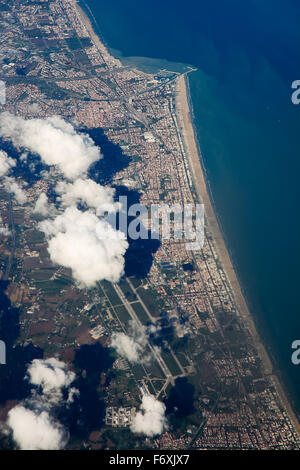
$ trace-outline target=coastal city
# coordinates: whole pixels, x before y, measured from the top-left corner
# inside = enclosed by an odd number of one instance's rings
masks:
[[[52,358],[64,362],[77,378],[79,408],[77,424],[70,428],[66,449],[300,449],[299,424],[258,335],[233,269],[209,199],[201,166],[201,154],[195,137],[189,109],[189,92],[186,77],[195,70],[189,66],[171,70],[158,63],[152,70],[114,58],[97,35],[84,6],[73,0],[0,0],[0,79],[5,85],[5,103],[0,104],[0,150],[18,160],[18,166],[11,165],[12,176],[0,177],[0,245],[1,295],[13,316],[7,340],[16,361],[21,353],[27,362]],[[48,244],[46,212],[37,209],[45,194],[59,217],[64,215],[64,194],[55,192],[55,188],[68,184],[55,167],[43,167],[34,153],[19,141],[14,146],[1,127],[2,112],[28,120],[44,120],[57,115],[80,133],[88,136],[100,149],[102,158],[89,169],[88,177],[108,190],[114,190],[115,199],[126,196],[129,205],[138,204],[150,209],[154,205],[168,207],[204,204],[205,220],[203,247],[191,249],[188,237],[160,237],[127,241],[129,246],[125,256],[125,270],[119,281],[104,276],[91,285],[80,284],[69,265],[53,261]],[[8,418],[12,409],[25,399],[20,392],[9,396],[7,384],[15,384],[18,378],[5,377],[8,366],[0,366],[0,448],[14,448],[15,444],[7,429]],[[138,420],[142,402],[147,417],[145,396],[165,408],[166,422],[159,431],[143,432]],[[125,336],[144,348],[139,360],[123,354],[117,344]],[[0,321],[0,339],[6,340],[4,322]],[[60,414],[54,410],[55,417],[67,421],[68,411]],[[21,383],[26,373],[25,363],[22,372]],[[147,232],[150,223],[144,221]]]

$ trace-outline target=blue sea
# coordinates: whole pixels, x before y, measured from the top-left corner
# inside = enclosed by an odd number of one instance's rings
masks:
[[[300,252],[299,248],[300,234],[299,208],[300,196],[300,106],[291,104],[292,82],[300,79],[300,1],[294,0],[156,0],[149,2],[141,0],[86,0],[98,24],[101,36],[109,47],[123,57],[146,57],[193,65],[199,70],[189,75],[189,83],[194,113],[194,120],[213,201],[225,239],[248,302],[262,336],[274,360],[275,368],[282,379],[300,415],[300,367],[291,363],[291,343],[300,337]]]

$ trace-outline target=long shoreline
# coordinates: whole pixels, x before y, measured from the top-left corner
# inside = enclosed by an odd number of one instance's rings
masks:
[[[271,378],[279,397],[291,420],[299,436],[300,436],[300,424],[289,400],[286,392],[278,377],[273,372],[273,365],[264,345],[257,331],[254,321],[242,292],[241,287],[232,263],[229,253],[225,244],[207,187],[207,183],[205,177],[205,172],[202,163],[201,154],[199,154],[195,132],[193,123],[188,95],[188,90],[186,74],[181,74],[177,80],[177,87],[176,106],[177,116],[185,146],[188,160],[196,191],[200,200],[204,205],[207,224],[213,236],[213,242],[220,259],[233,293],[237,309],[251,333],[256,348],[263,364],[265,374]],[[77,0],[72,0],[87,30],[102,53],[111,56],[95,31],[90,19]],[[115,60],[121,64],[120,60],[114,57]]]
[[[251,333],[255,345],[263,364],[265,374],[272,378],[278,394],[299,435],[300,433],[300,424],[284,389],[278,377],[273,372],[273,365],[264,345],[257,331],[254,321],[247,304],[234,268],[227,248],[224,241],[208,190],[201,156],[198,151],[197,142],[192,119],[190,105],[188,95],[187,81],[186,74],[179,76],[177,84],[177,94],[176,101],[177,115],[186,149],[187,156],[197,194],[201,202],[204,204],[206,220],[209,229],[212,234],[214,244],[222,265],[230,284],[238,311]]]
[[[99,36],[96,32],[88,15],[80,4],[78,0],[72,0],[80,16],[82,21],[95,44],[99,49],[102,55],[112,56],[108,50]],[[114,57],[114,59],[121,67],[122,65],[121,61],[118,58]],[[94,20],[94,21],[96,25],[96,20]],[[92,15],[91,11],[90,14]]]

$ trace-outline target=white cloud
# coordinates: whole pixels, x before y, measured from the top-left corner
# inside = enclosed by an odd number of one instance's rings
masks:
[[[112,188],[102,186],[90,179],[78,179],[73,183],[59,182],[56,187],[56,193],[60,195],[60,200],[63,206],[71,206],[80,203],[85,204],[90,208],[96,209],[100,207],[105,211],[113,212],[118,208],[117,204],[113,200],[115,190]]]
[[[0,235],[6,237],[10,236],[11,234],[11,232],[7,226],[2,226],[4,227],[0,227]]]
[[[58,423],[54,421],[47,411],[42,411],[40,414],[23,406],[17,406],[9,411],[7,424],[11,428],[13,435],[13,439],[21,450],[58,450],[63,448],[66,441],[66,435],[63,427]]]
[[[165,416],[165,412],[166,408],[164,404],[156,399],[153,395],[143,395],[142,402],[140,407],[140,411],[137,412],[135,417],[131,425],[132,432],[145,434],[147,436],[152,437],[156,435],[160,434],[167,429],[167,421]]]
[[[74,387],[70,388],[68,393],[67,404],[73,403],[74,399],[74,397],[79,396],[79,390]]]
[[[87,287],[94,286],[96,282],[105,279],[112,282],[118,282],[124,271],[124,255],[128,246],[124,234],[112,228],[105,220],[101,220],[90,210],[82,212],[75,207],[68,207],[63,214],[58,215],[54,220],[47,220],[40,223],[39,226],[40,230],[44,232],[48,238],[48,250],[52,261],[57,264],[70,268],[73,276],[80,286]]]
[[[28,109],[31,113],[36,114],[40,111],[40,107],[38,103],[33,103],[29,105]]]
[[[8,226],[5,224],[4,223],[2,218],[0,214],[0,236],[2,236],[7,237],[11,235],[11,231],[10,231]]]
[[[117,353],[132,363],[141,363],[141,355],[143,351],[143,347],[132,338],[124,333],[118,333],[113,333],[112,338],[111,346],[116,349]]]
[[[47,396],[48,400],[54,403],[58,403],[62,397],[62,392],[63,388],[68,388],[75,379],[75,374],[71,371],[69,371],[65,363],[54,358],[44,359],[34,359],[29,366],[27,372],[27,376],[31,384],[35,386],[40,386],[42,389],[42,393]]]
[[[0,150],[0,177],[2,177],[6,175],[9,171],[10,169],[16,165],[16,162],[11,158],[7,156],[9,155],[5,152]]]
[[[100,150],[94,143],[92,139],[86,134],[76,132],[73,126],[57,116],[50,117],[43,119],[25,119],[19,116],[15,116],[7,112],[0,114],[0,136],[10,139],[15,146],[19,146],[40,155],[42,161],[48,165],[56,165],[66,178],[73,179],[77,178],[81,175],[85,174],[91,164],[101,158]]]
[[[22,205],[27,201],[27,197],[25,193],[13,177],[7,177],[7,175],[4,179],[4,186],[6,191],[13,194],[18,204]]]
[[[20,156],[20,161],[25,162],[23,163],[27,163],[28,156],[28,152],[23,152]]]
[[[26,378],[33,387],[31,391],[31,396],[10,410],[8,414],[7,426],[11,429],[14,440],[19,447],[24,450],[52,450],[61,449],[67,444],[68,434],[64,427],[52,418],[53,411],[58,406],[68,406],[73,402],[74,397],[80,393],[76,388],[71,386],[75,379],[75,374],[71,371],[69,371],[65,363],[55,358],[47,359],[36,359],[32,361],[27,370]],[[67,391],[67,398],[63,396],[62,390]]]
[[[58,215],[53,206],[48,204],[46,194],[42,193],[36,202],[33,213],[38,213],[50,218],[40,223],[39,227],[45,234],[48,240],[48,250],[53,263],[70,268],[74,278],[80,287],[92,287],[98,281],[105,279],[112,282],[118,282],[124,271],[124,256],[128,247],[128,243],[123,233],[113,228],[103,216],[107,212],[114,215],[119,209],[119,204],[114,201],[114,189],[102,186],[86,177],[86,173],[92,163],[102,157],[99,149],[88,135],[76,132],[73,126],[57,116],[41,119],[27,119],[7,113],[1,113],[0,118],[0,135],[11,140],[15,145],[39,154],[43,162],[51,166],[49,173],[55,171],[60,180],[57,184],[55,189],[58,195],[58,202],[61,209],[65,209],[63,213]],[[19,203],[24,203],[26,199],[25,194],[14,179],[6,177],[5,182],[7,189],[14,194]],[[63,181],[59,169],[67,179],[74,181],[70,182]]]
[[[129,362],[133,363],[145,364],[150,362],[151,358],[151,354],[145,354],[145,349],[147,345],[148,339],[147,331],[146,327],[137,325],[137,323],[132,321],[130,325],[129,336],[122,332],[116,332],[112,334],[111,346],[116,349],[117,353],[128,360]]]
[[[49,216],[55,212],[55,208],[48,203],[48,199],[46,194],[45,193],[41,193],[38,198],[35,204],[35,206],[33,210],[33,213],[38,214],[45,216]]]

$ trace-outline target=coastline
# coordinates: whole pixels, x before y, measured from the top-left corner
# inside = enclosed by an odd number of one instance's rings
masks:
[[[99,49],[102,55],[104,56],[111,57],[110,53],[97,33],[96,33],[91,21],[87,14],[81,5],[80,6],[79,0],[71,0],[77,10],[82,21],[95,44]],[[122,64],[120,60],[115,57],[113,57],[113,58],[115,62],[118,66],[122,67]],[[92,13],[90,10],[90,14],[92,15]]]
[[[234,268],[227,248],[224,241],[208,190],[201,156],[199,154],[196,137],[190,107],[186,74],[179,76],[177,83],[177,91],[176,102],[177,116],[181,130],[188,160],[197,194],[200,200],[204,205],[207,225],[213,236],[213,242],[230,285],[233,293],[238,312],[249,329],[255,346],[262,361],[265,375],[269,376],[273,381],[275,387],[280,399],[288,414],[298,434],[300,434],[300,424],[284,389],[278,377],[273,372],[273,365],[264,345],[257,331],[253,318],[247,304]]]
[[[299,436],[300,436],[300,424],[288,398],[285,390],[277,375],[273,374],[273,365],[264,345],[258,333],[251,313],[248,307],[233,265],[216,217],[212,202],[207,188],[207,184],[201,156],[198,147],[193,123],[188,95],[188,89],[186,81],[186,74],[182,74],[177,80],[176,112],[186,150],[187,158],[197,193],[199,198],[204,205],[207,223],[213,237],[213,242],[232,290],[239,315],[242,317],[250,332],[255,346],[262,361],[264,369],[264,373],[272,380],[277,393]],[[77,0],[71,0],[75,6],[81,19],[96,45],[104,56],[112,57],[110,53],[101,40],[95,31],[91,21],[87,14]],[[117,58],[113,57],[115,63],[122,66],[122,62]]]

